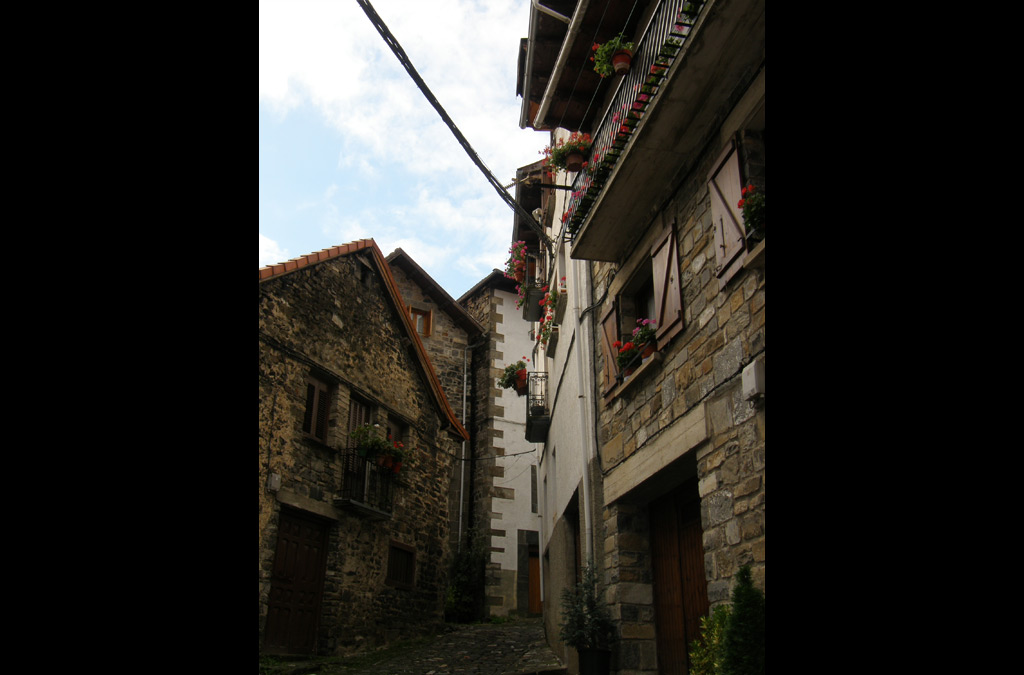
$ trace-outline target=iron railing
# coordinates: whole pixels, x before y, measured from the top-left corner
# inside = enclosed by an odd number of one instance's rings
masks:
[[[574,239],[631,139],[644,114],[657,95],[669,68],[693,29],[704,3],[681,0],[664,0],[653,14],[643,35],[636,45],[629,72],[621,78],[609,107],[592,137],[591,155],[588,159],[588,166],[576,174],[568,207],[563,216],[563,237],[568,240]]]
[[[342,500],[349,500],[388,513],[392,512],[394,486],[396,475],[393,468],[379,464],[376,458],[368,459],[359,455],[356,449],[343,450],[343,468],[344,472],[341,496]]]

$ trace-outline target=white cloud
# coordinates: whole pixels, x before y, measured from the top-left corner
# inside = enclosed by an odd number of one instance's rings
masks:
[[[287,250],[279,247],[278,243],[260,234],[259,237],[259,267],[263,267],[286,261],[293,257]]]

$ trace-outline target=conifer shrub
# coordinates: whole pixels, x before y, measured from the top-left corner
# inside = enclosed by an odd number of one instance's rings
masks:
[[[765,675],[765,595],[753,586],[749,565],[744,565],[737,574],[737,583],[733,590],[731,616],[728,620],[724,637],[724,654],[721,673],[725,675]]]

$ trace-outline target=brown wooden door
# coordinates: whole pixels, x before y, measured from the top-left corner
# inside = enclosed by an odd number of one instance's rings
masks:
[[[528,574],[528,614],[542,614],[540,582],[540,562],[538,552],[531,550],[528,560],[529,565]]]
[[[265,651],[308,654],[315,653],[317,631],[324,575],[327,538],[327,525],[287,510],[282,509],[272,575],[265,639]]]
[[[688,644],[699,636],[700,618],[708,612],[707,584],[704,572],[702,533],[696,484],[690,483],[671,494],[652,503],[650,507],[652,564],[654,576],[654,595],[658,664],[660,674],[684,675],[688,673]]]

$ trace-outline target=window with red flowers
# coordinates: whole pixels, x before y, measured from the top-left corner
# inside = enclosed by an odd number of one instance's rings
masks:
[[[601,341],[604,366],[604,380],[603,393],[608,394],[615,388],[620,370],[620,360],[627,360],[629,343],[635,339],[637,330],[646,326],[652,331],[655,350],[663,349],[673,337],[681,331],[683,326],[682,300],[675,224],[671,223],[625,270],[630,274],[627,281],[617,293],[615,301],[601,319]]]

